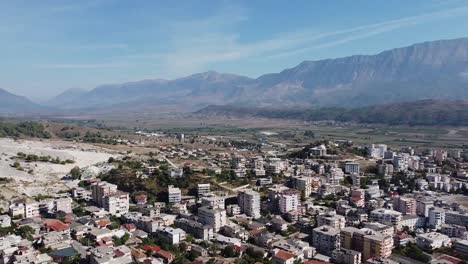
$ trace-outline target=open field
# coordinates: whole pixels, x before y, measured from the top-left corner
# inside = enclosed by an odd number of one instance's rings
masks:
[[[12,198],[23,195],[31,197],[40,194],[54,194],[67,188],[62,178],[68,174],[73,167],[78,166],[83,170],[83,175],[90,175],[95,174],[106,168],[105,162],[112,156],[118,156],[118,153],[104,148],[91,145],[67,141],[49,140],[45,141],[29,140],[15,140],[7,138],[0,138],[0,178],[4,178],[11,179],[11,182],[0,185],[3,202],[0,206],[5,206],[5,202]],[[41,156],[49,156],[63,160],[69,159],[75,163],[69,164],[55,164],[48,162],[26,162],[16,157],[19,152]],[[15,162],[19,162],[21,169],[12,166]]]
[[[468,127],[461,127],[399,126],[355,124],[343,124],[328,122],[306,122],[294,120],[265,119],[261,118],[202,118],[191,115],[178,114],[169,116],[165,115],[135,118],[131,117],[125,118],[108,116],[100,117],[106,126],[133,129],[144,129],[171,132],[197,133],[201,135],[220,136],[227,138],[239,139],[259,142],[260,138],[268,138],[270,143],[301,145],[320,139],[331,140],[341,139],[354,141],[359,144],[382,143],[395,147],[410,146],[423,148],[432,147],[459,148],[468,143]],[[307,130],[314,132],[315,138],[301,136]]]

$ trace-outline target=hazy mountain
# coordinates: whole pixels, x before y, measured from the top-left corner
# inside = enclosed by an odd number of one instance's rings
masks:
[[[0,114],[24,113],[40,110],[43,108],[34,103],[25,97],[21,96],[15,95],[5,90],[0,88]]]
[[[317,61],[306,61],[293,68],[285,70],[276,74],[267,74],[257,79],[257,94],[267,94],[270,99],[276,99],[277,103],[304,104],[311,104],[325,106],[336,105],[354,106],[431,98],[468,98],[468,38],[461,39],[435,41],[416,44],[408,47],[395,49],[383,52],[376,55],[359,55],[342,58]]]
[[[219,106],[214,105],[201,109],[193,114],[204,117],[250,117],[317,121],[331,120],[347,122],[370,123],[379,123],[397,125],[468,125],[468,100],[421,100],[415,101],[369,106],[350,109],[339,107],[334,107],[314,109],[289,109],[267,108],[242,107],[229,105]]]
[[[73,105],[81,96],[87,93],[87,90],[86,90],[79,88],[71,88],[67,90],[58,95],[51,99],[43,103],[46,105],[53,107],[60,107],[65,108],[69,106],[71,104]]]

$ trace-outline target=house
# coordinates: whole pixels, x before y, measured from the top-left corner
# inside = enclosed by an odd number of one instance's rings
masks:
[[[175,256],[171,253],[164,250],[160,250],[156,252],[155,255],[162,258],[167,262],[165,263],[170,263],[174,260]]]
[[[11,217],[8,215],[0,215],[0,227],[3,228],[7,228],[11,226]]]
[[[282,250],[278,250],[274,256],[273,255],[273,259],[272,259],[275,264],[293,264],[296,259],[297,256],[295,254]]]
[[[138,205],[145,205],[147,202],[147,195],[143,194],[139,194],[141,195],[137,195],[135,198],[135,203]]]
[[[42,223],[41,231],[46,232],[56,232],[69,234],[70,232],[70,226],[57,219],[45,219]]]

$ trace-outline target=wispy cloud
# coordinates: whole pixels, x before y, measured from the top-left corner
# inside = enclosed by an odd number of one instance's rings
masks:
[[[356,40],[368,38],[373,36],[407,27],[458,16],[468,15],[468,6],[462,6],[454,8],[370,24],[319,33],[309,29],[303,29],[296,32],[280,34],[267,39],[249,43],[242,42],[240,36],[236,31],[236,27],[248,20],[248,10],[230,6],[221,10],[215,15],[200,20],[179,20],[169,24],[168,29],[169,34],[167,39],[171,47],[168,52],[141,53],[129,54],[124,58],[139,60],[145,59],[158,62],[167,71],[182,74],[205,69],[215,63],[251,58],[276,59],[305,53],[311,50],[316,50],[344,44]]]
[[[127,67],[128,65],[124,63],[114,63],[94,64],[78,64],[72,63],[70,64],[42,64],[38,65],[39,68],[46,69],[101,69],[118,68]]]

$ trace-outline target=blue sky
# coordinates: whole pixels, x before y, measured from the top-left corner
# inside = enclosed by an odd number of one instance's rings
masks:
[[[282,1],[267,0],[211,1],[143,1],[92,0],[54,1],[49,0],[33,1],[14,1],[0,0],[0,87],[17,94],[24,95],[40,101],[71,87],[90,89],[101,84],[160,78],[176,78],[198,72],[213,70],[257,77],[263,73],[276,72],[296,65],[304,60],[314,60],[360,54],[372,54],[388,49],[430,40],[468,37],[468,1],[446,0],[435,1],[427,0],[365,0],[343,1],[326,0]]]

